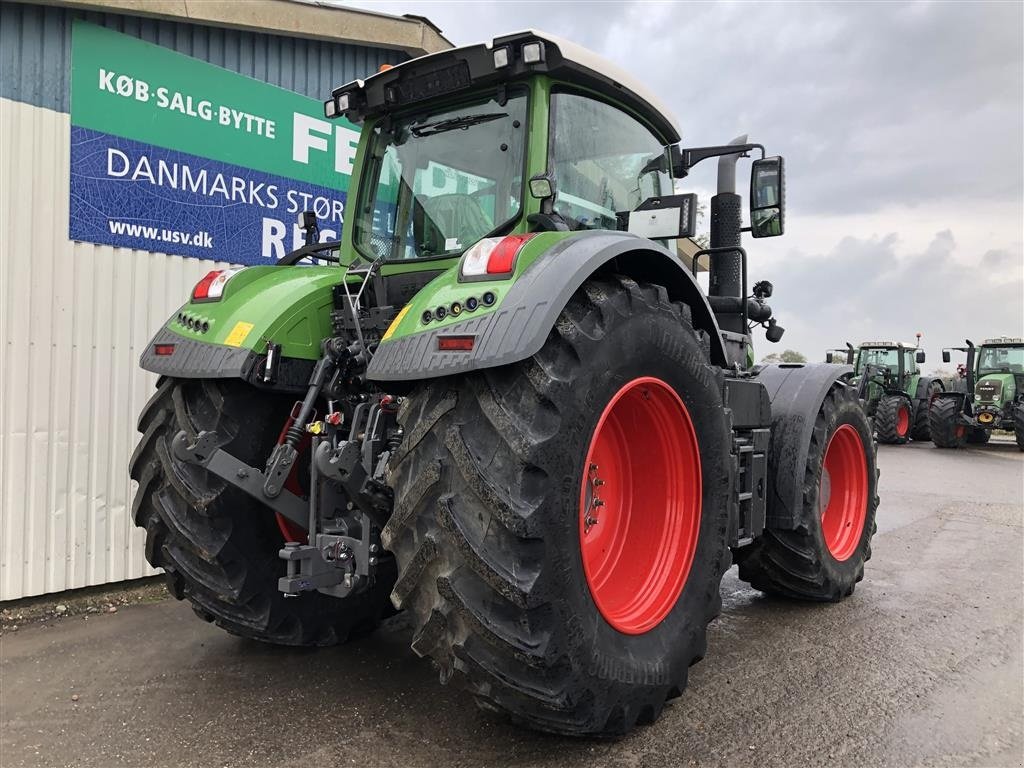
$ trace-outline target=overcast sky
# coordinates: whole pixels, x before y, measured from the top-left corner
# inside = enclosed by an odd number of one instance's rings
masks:
[[[1024,3],[991,3],[827,4],[584,2],[356,2],[351,4],[391,13],[425,15],[457,46],[525,28],[541,29],[573,40],[608,58],[643,81],[667,103],[681,123],[684,146],[725,143],[743,132],[787,160],[787,233],[781,238],[747,242],[752,280],[768,278],[776,285],[772,306],[787,332],[780,345],[768,344],[759,330],[754,335],[759,356],[786,348],[797,348],[813,360],[822,359],[825,347],[877,337],[913,340],[915,331],[923,332],[929,368],[941,366],[940,347],[996,335],[1024,335],[1024,49]],[[714,161],[707,161],[687,179],[688,190],[706,193],[714,184]]]

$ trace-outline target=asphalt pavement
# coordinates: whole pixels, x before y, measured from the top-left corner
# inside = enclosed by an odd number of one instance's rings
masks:
[[[766,598],[728,574],[723,584],[724,612],[711,628],[707,658],[692,670],[689,689],[653,724],[615,742],[556,738],[522,730],[479,710],[459,691],[440,686],[430,664],[408,650],[410,630],[400,614],[369,637],[343,647],[319,650],[281,649],[234,638],[196,619],[187,605],[171,600],[25,626],[0,636],[0,766],[376,766],[692,766],[1019,766],[1024,764],[1024,674],[1022,670],[1024,553],[1022,537],[1024,457],[1010,441],[953,452],[922,444],[880,448],[881,497],[873,557],[853,598],[836,605],[807,605]]]

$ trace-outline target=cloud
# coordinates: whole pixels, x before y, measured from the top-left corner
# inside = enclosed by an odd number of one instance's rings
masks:
[[[788,331],[778,347],[800,349],[812,360],[821,360],[826,349],[878,338],[913,342],[915,332],[921,332],[930,363],[938,364],[942,346],[1000,335],[1024,336],[1021,299],[1024,294],[1024,254],[1021,249],[983,252],[958,244],[952,230],[938,231],[924,250],[904,257],[897,256],[899,237],[894,233],[872,238],[845,237],[828,253],[794,258],[773,280],[776,289],[772,302],[778,320]],[[757,347],[762,355],[776,350],[762,340]]]

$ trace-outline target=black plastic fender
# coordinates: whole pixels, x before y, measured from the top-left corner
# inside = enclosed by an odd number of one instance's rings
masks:
[[[929,387],[934,383],[938,383],[940,388],[940,393],[945,391],[945,387],[940,378],[930,378],[920,377],[915,395],[915,399],[922,402],[927,396]]]
[[[754,378],[766,387],[771,403],[772,416],[768,463],[769,490],[766,513],[766,527],[790,531],[796,527],[797,515],[803,507],[802,487],[811,439],[817,414],[830,388],[836,383],[848,388],[848,378],[852,371],[850,366],[821,363],[817,364],[783,364],[764,366]]]
[[[458,323],[381,344],[368,367],[367,378],[378,381],[404,381],[439,377],[514,363],[536,354],[545,342],[558,317],[575,291],[593,274],[604,270],[663,285],[672,300],[682,301],[690,306],[694,329],[706,331],[710,340],[710,355],[712,364],[727,366],[725,348],[715,316],[694,276],[672,252],[649,240],[624,232],[594,231],[569,238],[552,247],[526,270],[510,289],[496,311],[466,319]],[[437,336],[442,335],[476,335],[474,349],[469,352],[438,351]]]

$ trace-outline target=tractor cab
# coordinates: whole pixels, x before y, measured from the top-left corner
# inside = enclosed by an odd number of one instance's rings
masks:
[[[784,234],[784,175],[782,158],[765,156],[764,148],[741,137],[729,145],[681,148],[679,125],[658,98],[628,74],[576,44],[541,32],[526,31],[409,61],[336,88],[324,105],[327,119],[345,118],[363,126],[351,184],[351,201],[337,259],[345,266],[357,265],[375,285],[363,303],[377,303],[377,316],[395,321],[381,341],[395,350],[413,335],[446,328],[465,319],[464,311],[500,309],[505,287],[549,247],[598,232],[630,234],[637,238],[628,257],[638,274],[668,282],[673,297],[696,296],[696,257],[710,261],[711,296],[695,323],[713,338],[712,353],[718,363],[750,368],[752,356],[751,325],[762,324],[773,343],[783,336],[766,302],[772,285],[762,280],[748,288],[746,254],[740,246],[740,232],[766,238]],[[719,194],[711,199],[712,246],[684,265],[675,251],[675,240],[695,235],[697,195],[675,193],[674,185],[699,161],[719,157]],[[735,194],[735,164],[754,150],[761,154],[751,167],[748,228],[741,227],[739,196]],[[400,316],[405,302],[441,275],[451,289],[421,296]],[[381,359],[369,369],[370,378],[393,378]],[[375,280],[400,273],[401,279]]]
[[[880,376],[896,385],[903,386],[909,378],[919,375],[918,364],[925,362],[925,353],[919,349],[917,344],[907,344],[891,341],[862,342],[858,349],[855,365],[855,376],[861,376],[870,370],[874,376]]]

